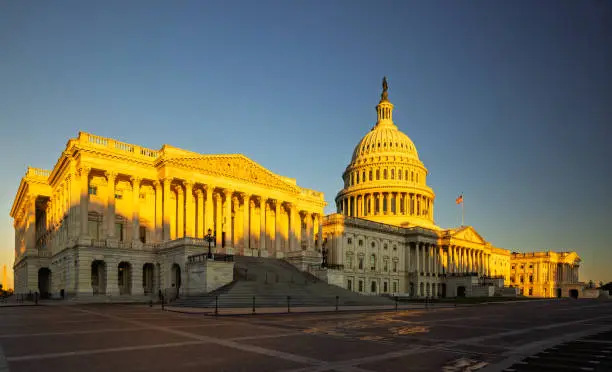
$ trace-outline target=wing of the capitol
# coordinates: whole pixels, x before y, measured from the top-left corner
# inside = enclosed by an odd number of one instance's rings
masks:
[[[38,292],[43,296],[94,300],[96,296],[127,297],[141,301],[169,291],[178,297],[207,293],[232,282],[240,272],[236,270],[234,257],[253,257],[282,260],[330,284],[365,295],[416,297],[496,296],[575,297],[585,286],[579,279],[580,258],[576,252],[550,252],[518,253],[494,246],[471,226],[443,229],[434,222],[435,191],[427,184],[427,171],[412,140],[395,126],[385,79],[380,102],[376,105],[377,122],[355,147],[351,160],[342,175],[344,186],[335,197],[336,213],[324,216],[324,193],[300,187],[294,179],[275,174],[242,154],[200,154],[166,145],[154,150],[82,132],[70,139],[52,170],[29,168],[21,181],[9,215],[14,219],[15,239],[14,285],[16,293]]]

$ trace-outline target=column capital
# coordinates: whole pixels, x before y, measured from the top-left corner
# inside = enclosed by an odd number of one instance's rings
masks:
[[[108,170],[104,172],[104,174],[108,181],[109,180],[113,179],[112,180],[116,179],[116,178],[118,174],[116,171],[108,171]]]
[[[85,165],[81,165],[77,170],[78,174],[81,176],[88,176],[92,168],[90,167],[92,166]]]
[[[206,192],[211,191],[214,189],[211,185],[205,184],[204,183],[201,187],[202,191]]]
[[[220,201],[222,197],[220,193],[215,193],[214,196],[215,200]]]
[[[160,178],[160,182],[161,181],[165,184],[171,184],[174,179],[173,177],[162,177],[164,178]]]
[[[196,196],[198,196],[198,198],[199,198],[203,196],[204,192],[202,189],[197,189],[193,192],[195,192]]]
[[[241,192],[236,193],[243,199],[243,203],[244,202],[250,198],[250,194],[241,191]]]
[[[183,188],[181,185],[177,185],[173,188],[176,193],[177,191],[177,194],[182,194],[184,193]]]
[[[255,208],[255,200],[252,200],[252,198],[249,202],[250,209],[251,208]]]
[[[289,209],[293,209],[295,207],[295,203],[290,202],[286,201],[281,204],[283,204]]]
[[[270,202],[271,207],[276,208],[279,204],[277,199],[276,199],[271,198],[267,200]]]
[[[233,190],[226,188],[224,189],[222,189],[222,191],[223,195],[227,197],[231,197],[231,196],[233,192]]]
[[[305,210],[301,210],[300,209],[299,214],[302,218],[306,217],[309,213],[309,212]]]
[[[191,189],[193,188],[194,182],[190,180],[183,180],[182,182],[186,189]]]
[[[161,186],[161,182],[159,180],[156,180],[152,181],[152,183],[155,189],[159,189]]]
[[[133,188],[134,187],[141,184],[142,179],[141,177],[133,176],[129,178],[132,183]]]

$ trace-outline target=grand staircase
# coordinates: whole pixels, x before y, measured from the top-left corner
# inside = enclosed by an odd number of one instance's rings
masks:
[[[187,307],[213,308],[217,306],[221,308],[268,307],[303,307],[326,306],[349,306],[392,305],[393,301],[385,297],[362,295],[324,282],[312,275],[301,271],[285,261],[279,259],[239,256],[235,256],[234,281],[227,285],[205,295],[181,298],[172,302],[172,306]]]

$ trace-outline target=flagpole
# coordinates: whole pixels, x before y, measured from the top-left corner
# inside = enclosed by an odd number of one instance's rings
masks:
[[[462,212],[461,225],[463,228],[464,224],[464,200],[462,197],[462,203],[461,201],[462,208]]]

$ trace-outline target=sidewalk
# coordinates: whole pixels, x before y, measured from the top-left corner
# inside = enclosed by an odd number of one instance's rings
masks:
[[[289,312],[287,307],[267,307],[255,308],[255,314],[251,307],[239,308],[219,308],[217,315],[221,316],[234,315],[253,315],[291,313],[306,313],[329,312],[371,311],[392,311],[396,310],[396,305],[374,305],[372,306],[338,306],[338,309],[334,306],[308,307],[291,307]],[[163,307],[167,311],[192,314],[215,315],[215,308],[176,307],[171,305]],[[441,308],[451,308],[455,305],[439,304],[432,307],[430,303],[426,308],[424,304],[398,304],[397,310],[431,310]]]

